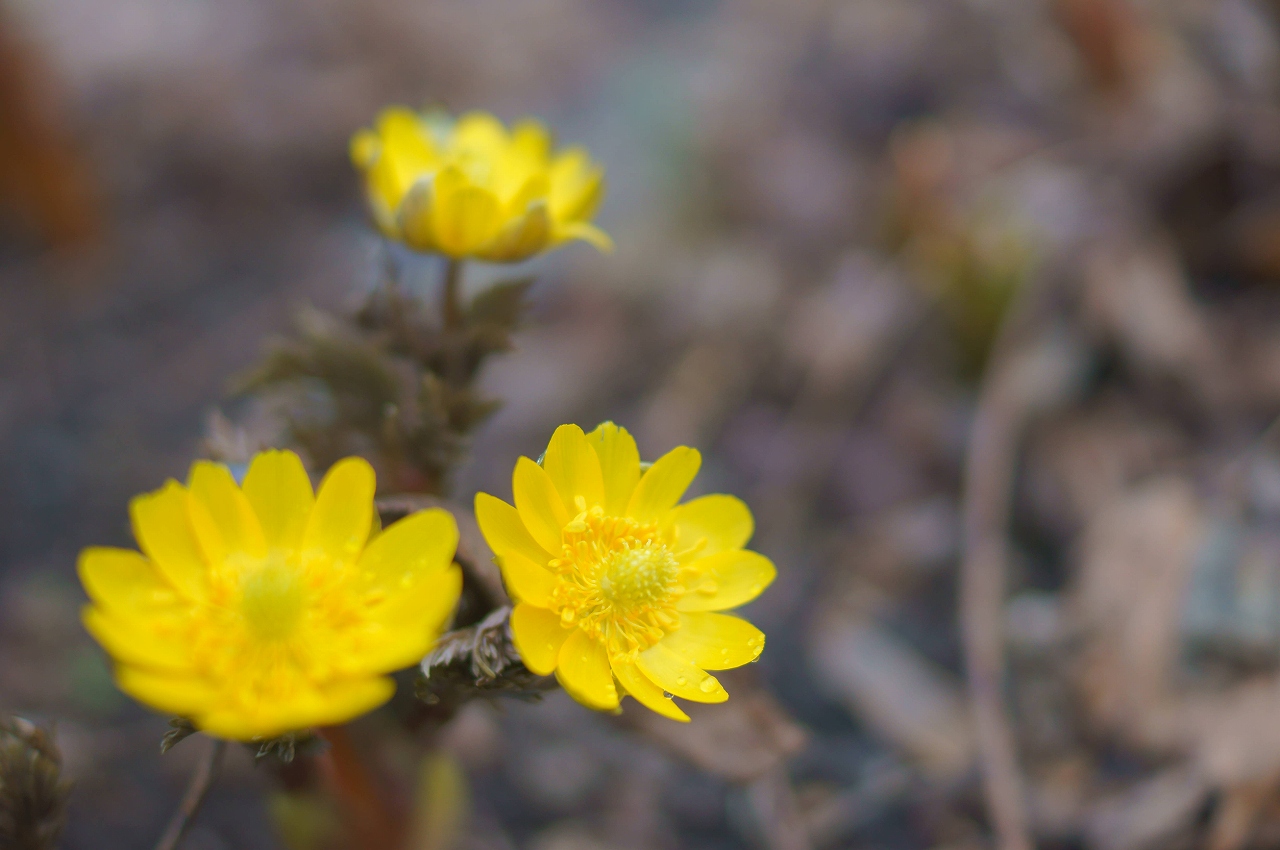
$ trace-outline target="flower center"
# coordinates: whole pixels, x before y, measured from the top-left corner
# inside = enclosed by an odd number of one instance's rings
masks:
[[[669,589],[678,573],[678,564],[665,545],[654,541],[645,541],[633,547],[632,540],[623,538],[619,549],[612,552],[605,558],[600,581],[600,589],[604,597],[616,606],[629,607],[660,602],[671,593]]]
[[[604,641],[610,654],[633,653],[649,648],[680,623],[674,604],[684,592],[682,568],[655,523],[641,524],[630,518],[608,516],[598,507],[582,512],[563,529],[561,555],[547,565],[558,578],[551,602],[565,626],[578,626],[595,639]]]
[[[249,630],[255,637],[268,641],[276,641],[289,636],[296,628],[306,608],[305,591],[297,571],[278,556],[269,558],[245,576],[241,588],[240,609]]]

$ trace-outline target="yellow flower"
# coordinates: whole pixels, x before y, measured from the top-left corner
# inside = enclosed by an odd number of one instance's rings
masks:
[[[121,690],[162,711],[189,717],[198,728],[218,737],[242,740],[346,721],[389,700],[396,686],[386,673],[414,664],[428,651],[455,606],[461,587],[461,574],[453,559],[458,533],[452,516],[439,508],[416,513],[378,532],[374,516],[375,472],[364,459],[348,458],[332,467],[315,495],[301,462],[293,452],[267,451],[255,456],[240,487],[224,465],[203,461],[193,464],[186,487],[171,480],[162,489],[136,497],[129,505],[134,533],[142,551],[92,547],[81,554],[78,572],[92,603],[84,609],[84,625],[116,661],[116,678]]]
[[[454,120],[440,113],[419,114],[402,107],[391,107],[380,115],[373,129],[361,129],[351,141],[351,159],[364,174],[367,194],[376,222],[385,235],[419,251],[436,251],[454,258],[474,258],[495,262],[516,262],[574,239],[583,239],[604,251],[612,248],[610,238],[590,222],[604,194],[604,172],[581,147],[553,152],[548,130],[530,119],[507,128],[490,114],[473,112]]]
[[[765,635],[745,620],[718,612],[752,601],[776,576],[775,566],[760,554],[742,549],[754,531],[752,515],[743,502],[729,495],[709,495],[676,505],[701,465],[698,451],[680,446],[657,460],[643,474],[634,438],[613,423],[604,423],[588,435],[572,424],[557,428],[540,463],[520,457],[513,475],[514,507],[484,492],[476,495],[476,518],[502,570],[508,590],[517,603],[510,618],[514,642],[528,668],[541,676],[554,672],[567,692],[592,709],[613,710],[627,693],[648,708],[673,719],[689,718],[665,693],[699,702],[722,702],[729,697],[719,682],[705,671],[733,668],[755,660],[763,649]]]

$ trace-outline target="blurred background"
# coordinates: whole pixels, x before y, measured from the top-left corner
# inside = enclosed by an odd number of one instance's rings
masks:
[[[611,189],[599,220],[619,246],[611,257],[575,245],[533,264],[532,319],[481,382],[506,405],[480,429],[454,490],[464,504],[478,488],[506,497],[515,455],[538,456],[555,425],[612,419],[633,430],[647,459],[686,443],[705,452],[697,491],[739,493],[756,512],[756,547],[779,564],[778,582],[746,612],[769,636],[761,662],[726,678],[734,698],[684,728],[638,715],[596,716],[555,692],[539,703],[470,703],[437,737],[451,767],[422,771],[422,807],[447,828],[423,830],[418,848],[699,848],[967,850],[993,846],[960,640],[962,517],[1009,544],[968,624],[1008,668],[1002,703],[1016,752],[1017,807],[1040,847],[1105,849],[1273,847],[1280,841],[1280,462],[1273,419],[1280,413],[1280,3],[1262,0],[4,0],[0,5],[0,710],[55,724],[74,789],[65,849],[149,847],[175,805],[199,747],[156,755],[165,722],[117,693],[104,657],[79,627],[75,554],[86,544],[130,545],[126,500],[184,472],[209,437],[259,413],[228,391],[306,307],[348,311],[377,283],[382,256],[346,155],[349,136],[390,102],[540,117],[606,165]],[[191,850],[322,847],[324,812],[279,795],[274,777],[237,749],[186,845]],[[429,293],[438,269],[403,257],[411,284]],[[420,767],[391,751],[381,757],[412,779]],[[471,266],[467,284],[480,289],[496,270]]]

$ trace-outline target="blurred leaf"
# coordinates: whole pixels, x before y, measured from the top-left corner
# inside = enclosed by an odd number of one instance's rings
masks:
[[[275,829],[283,844],[290,850],[320,850],[331,845],[342,828],[331,801],[317,795],[283,792],[271,796],[268,805],[268,810]]]

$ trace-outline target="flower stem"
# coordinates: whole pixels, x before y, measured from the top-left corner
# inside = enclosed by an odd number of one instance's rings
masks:
[[[217,774],[225,748],[225,741],[215,739],[198,765],[181,803],[156,846],[155,850],[176,850],[190,826]]]
[[[462,312],[460,290],[461,283],[462,261],[454,258],[447,258],[442,291],[442,313],[445,328],[449,330],[455,329],[461,326],[463,317]]]
[[[330,746],[320,757],[321,770],[333,794],[343,807],[350,830],[361,839],[360,847],[389,848],[400,846],[403,835],[403,819],[379,785],[345,727],[322,727],[318,732]]]

